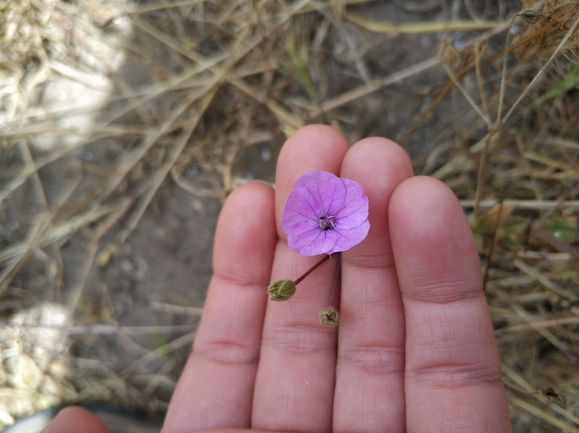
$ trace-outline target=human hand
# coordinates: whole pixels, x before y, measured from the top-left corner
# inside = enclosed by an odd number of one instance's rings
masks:
[[[193,351],[174,392],[162,433],[182,433],[208,429],[249,429],[273,431],[336,432],[507,432],[511,430],[497,347],[482,287],[479,259],[468,223],[453,193],[439,181],[425,177],[414,177],[409,157],[397,144],[382,138],[366,138],[350,148],[342,136],[327,126],[313,125],[299,130],[285,144],[278,161],[275,191],[266,185],[254,182],[236,189],[226,201],[217,226],[213,261],[214,271]],[[298,277],[319,258],[301,256],[289,249],[280,223],[283,207],[296,179],[307,170],[325,170],[360,183],[369,199],[370,232],[364,242],[341,254],[340,325],[335,329],[318,324],[317,312],[327,305],[334,279],[335,261],[325,263],[298,286],[296,294],[286,303],[268,301],[265,290],[271,281]],[[98,428],[81,433],[102,433]]]

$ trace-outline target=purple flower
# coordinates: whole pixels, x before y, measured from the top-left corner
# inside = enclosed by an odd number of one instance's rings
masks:
[[[321,254],[329,254],[347,250],[361,242],[367,235],[370,225],[368,219],[368,199],[360,185],[350,179],[340,178],[331,173],[323,171],[308,171],[298,178],[286,203],[282,219],[282,228],[288,236],[288,246],[303,255],[310,256]]]

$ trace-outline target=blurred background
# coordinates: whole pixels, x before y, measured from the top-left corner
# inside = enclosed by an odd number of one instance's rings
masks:
[[[416,172],[442,179],[460,199],[477,241],[488,299],[502,358],[503,376],[516,432],[579,432],[579,34],[579,2],[558,0],[402,0],[380,1],[358,0],[0,0],[0,428],[39,410],[77,401],[136,408],[148,413],[164,413],[196,332],[211,271],[212,236],[220,206],[234,188],[254,178],[273,182],[278,152],[287,136],[304,124],[326,123],[341,131],[351,143],[373,134],[397,140],[412,157]]]

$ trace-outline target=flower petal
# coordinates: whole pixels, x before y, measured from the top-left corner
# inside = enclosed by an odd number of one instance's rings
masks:
[[[340,178],[329,172],[321,171],[309,171],[300,176],[293,189],[304,188],[309,191],[313,198],[319,205],[322,212],[317,218],[325,215],[332,216],[333,212],[337,212],[343,205],[346,197],[346,189]]]
[[[367,219],[359,226],[351,229],[341,230],[335,230],[339,235],[338,239],[334,248],[335,252],[341,251],[345,251],[349,249],[358,244],[365,239],[369,231],[370,225]]]
[[[359,227],[368,217],[368,199],[360,185],[355,182],[341,177],[340,181],[344,184],[346,191],[346,195],[343,206],[338,211],[335,215],[336,217],[336,227],[342,229],[349,229]]]
[[[282,228],[288,236],[288,246],[303,255],[310,256],[345,251],[363,240],[369,231],[368,212],[368,199],[365,195],[362,188],[355,182],[348,179],[339,178],[329,172],[317,171],[310,171],[303,174],[296,182],[293,190],[288,197],[282,218]],[[326,217],[332,221],[332,227],[320,227],[320,217]]]
[[[293,227],[297,224],[305,222],[310,222],[312,228],[316,228],[319,229],[318,221],[321,208],[319,204],[308,190],[304,188],[295,188],[289,196],[285,206],[282,218],[282,228],[288,236],[292,233]]]
[[[294,227],[296,230],[295,236],[288,236],[288,246],[292,249],[296,250],[299,254],[307,256],[313,256],[321,254],[331,254],[335,252],[335,246],[339,238],[338,232],[330,230],[325,231],[318,228],[315,230],[307,230],[307,229],[300,233],[296,232],[301,228],[306,228],[302,226]]]

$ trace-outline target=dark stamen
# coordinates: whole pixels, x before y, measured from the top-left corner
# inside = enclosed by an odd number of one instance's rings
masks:
[[[326,231],[334,228],[334,217],[330,216],[323,216],[319,218],[319,227],[324,230]]]

